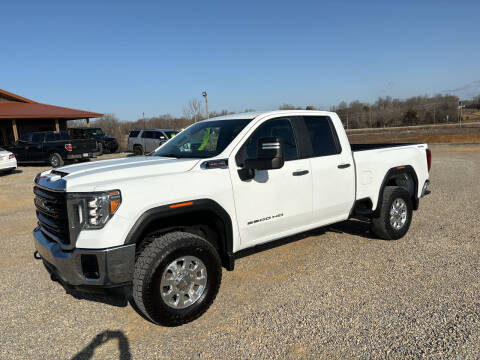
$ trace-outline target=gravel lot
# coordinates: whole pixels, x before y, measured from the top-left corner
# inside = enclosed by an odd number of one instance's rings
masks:
[[[421,201],[420,210],[415,213],[411,229],[404,239],[389,242],[373,238],[364,223],[351,221],[299,236],[297,241],[237,260],[235,272],[225,272],[218,297],[209,311],[195,322],[176,328],[159,327],[145,321],[131,308],[119,302],[112,305],[85,299],[75,299],[50,279],[40,262],[34,260],[31,232],[35,225],[32,188],[32,179],[43,167],[20,167],[17,173],[0,177],[0,309],[0,359],[137,359],[234,358],[419,358],[480,358],[480,214],[480,145],[433,145],[432,194]]]

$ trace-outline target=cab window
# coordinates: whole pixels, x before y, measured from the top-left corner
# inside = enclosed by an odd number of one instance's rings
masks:
[[[45,134],[41,133],[35,133],[32,135],[32,139],[31,142],[34,143],[42,143],[44,139]]]
[[[32,137],[32,134],[31,133],[27,133],[20,136],[19,141],[22,142],[30,142]]]
[[[307,127],[312,145],[313,153],[310,157],[316,157],[334,155],[341,153],[341,149],[338,138],[330,118],[327,116],[305,116],[304,119],[306,127]]]
[[[283,143],[285,161],[298,160],[298,151],[293,129],[291,122],[289,118],[279,118],[275,119],[269,120],[258,127],[240,149],[236,156],[236,161],[238,166],[243,166],[244,161],[247,159],[254,159],[257,155],[257,146],[259,138],[268,137],[278,137]]]
[[[146,138],[153,139],[154,137],[154,132],[152,131],[143,131],[142,135],[141,136],[142,138]]]

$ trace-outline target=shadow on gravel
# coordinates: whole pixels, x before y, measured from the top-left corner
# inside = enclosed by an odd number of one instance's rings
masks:
[[[2,177],[10,175],[19,174],[23,172],[22,170],[14,169],[15,170],[5,171],[0,171],[0,177]]]
[[[128,304],[128,300],[123,290],[116,291],[115,289],[107,290],[103,292],[94,292],[90,293],[86,292],[82,292],[72,289],[68,289],[67,292],[70,295],[79,300],[85,300],[89,301],[102,303],[118,307],[126,307]]]
[[[368,221],[355,219],[351,219],[346,221],[331,225],[328,227],[328,231],[339,233],[344,233],[357,236],[361,236],[365,238],[377,240],[381,240],[372,233],[370,228],[372,224]]]
[[[235,254],[235,260],[262,251],[270,249],[313,236],[319,236],[324,234],[327,232],[344,233],[359,236],[370,239],[381,240],[373,234],[370,229],[371,223],[368,221],[357,219],[351,219],[346,221],[328,226],[329,227],[322,227],[305,232],[278,240],[259,245],[242,250]]]
[[[81,360],[92,359],[96,348],[104,344],[113,339],[116,339],[118,342],[119,355],[118,360],[129,360],[133,358],[130,352],[130,348],[129,344],[128,339],[122,331],[114,331],[108,330],[98,334],[93,339],[87,346],[72,357],[72,360]]]

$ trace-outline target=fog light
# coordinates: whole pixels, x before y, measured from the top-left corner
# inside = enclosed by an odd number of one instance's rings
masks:
[[[87,279],[99,279],[99,270],[97,258],[95,255],[81,255],[81,262],[83,274]]]

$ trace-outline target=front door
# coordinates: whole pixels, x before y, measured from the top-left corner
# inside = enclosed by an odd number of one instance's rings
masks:
[[[234,196],[235,205],[242,248],[248,247],[296,233],[311,222],[312,202],[312,179],[309,159],[299,159],[297,143],[291,119],[283,117],[269,120],[261,124],[248,138],[235,154],[230,167]],[[255,176],[252,180],[242,181],[237,173],[246,159],[256,157],[258,139],[271,136],[280,138],[284,146],[284,154],[285,162],[283,168],[271,170],[255,170]]]

